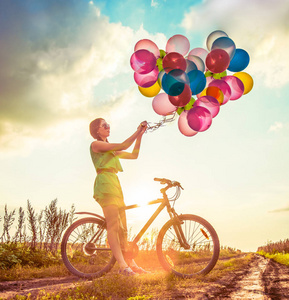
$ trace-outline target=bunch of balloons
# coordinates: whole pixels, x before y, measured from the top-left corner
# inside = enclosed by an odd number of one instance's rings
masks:
[[[207,50],[203,48],[195,48],[191,50],[189,41],[184,35],[174,35],[167,42],[165,51],[159,49],[155,43],[148,39],[143,39],[137,42],[130,60],[131,67],[134,71],[134,79],[142,95],[153,98],[152,103],[153,110],[159,115],[167,116],[177,112],[179,116],[178,127],[181,133],[186,136],[193,136],[208,129],[212,123],[212,119],[218,115],[221,106],[226,104],[229,100],[233,101],[250,92],[253,86],[253,79],[249,74],[243,71],[248,65],[250,60],[248,53],[244,50],[236,47],[234,41],[223,31],[217,30],[209,34],[206,41]]]

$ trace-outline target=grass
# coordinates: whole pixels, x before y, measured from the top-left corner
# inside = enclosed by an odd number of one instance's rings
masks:
[[[55,293],[40,291],[36,299],[95,299],[99,300],[110,299],[112,300],[117,299],[137,300],[158,299],[175,299],[170,297],[176,293],[182,295],[189,293],[193,289],[204,289],[216,285],[216,281],[229,275],[236,271],[241,269],[248,265],[252,258],[252,254],[248,254],[242,257],[230,258],[226,260],[219,260],[214,269],[208,274],[204,276],[200,275],[189,279],[183,279],[167,273],[159,269],[150,274],[141,275],[136,277],[127,277],[119,275],[116,273],[117,266],[113,271],[102,277],[94,280],[92,282],[78,283],[76,287]],[[12,299],[33,299],[29,297],[17,296]]]
[[[272,254],[264,252],[265,251],[261,251],[257,253],[267,258],[272,259],[277,262],[281,264],[285,265],[289,267],[289,253],[276,253]]]

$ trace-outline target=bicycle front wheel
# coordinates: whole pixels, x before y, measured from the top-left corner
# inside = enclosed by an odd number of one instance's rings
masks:
[[[218,259],[220,250],[219,241],[216,231],[214,229],[207,221],[200,217],[195,215],[180,215],[179,218],[181,224],[176,220],[170,220],[163,226],[158,236],[156,249],[159,260],[165,270],[172,271],[175,275],[188,278],[200,274],[206,274],[213,269]],[[180,233],[181,231],[182,241],[180,241]],[[176,232],[176,225],[179,233]]]
[[[90,217],[81,219],[75,222],[68,228],[63,237],[61,245],[61,253],[63,261],[68,270],[73,274],[80,277],[89,278],[99,277],[110,270],[113,266],[115,262],[115,259],[107,241],[107,233],[105,221],[95,218]]]

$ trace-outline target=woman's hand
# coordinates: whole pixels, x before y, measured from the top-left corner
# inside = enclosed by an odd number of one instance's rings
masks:
[[[145,121],[141,122],[142,123],[138,126],[138,130],[139,130],[141,135],[145,132],[148,126],[147,121]]]

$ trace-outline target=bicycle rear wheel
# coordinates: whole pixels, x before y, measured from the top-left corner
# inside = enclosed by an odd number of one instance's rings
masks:
[[[73,223],[66,231],[63,237],[61,245],[61,253],[63,261],[68,270],[73,274],[80,277],[89,278],[99,277],[110,270],[116,261],[114,257],[107,241],[107,233],[105,221],[95,218],[90,217],[81,219]]]
[[[195,215],[180,215],[179,217],[181,224],[177,225],[177,220],[169,220],[162,228],[158,236],[156,249],[159,260],[165,270],[172,271],[175,275],[188,278],[200,274],[206,274],[213,269],[218,259],[220,250],[219,241],[216,231],[214,229],[207,221],[200,217]],[[179,230],[182,230],[184,236],[187,244],[187,250],[182,246],[178,238],[175,230],[175,226],[179,226]]]

